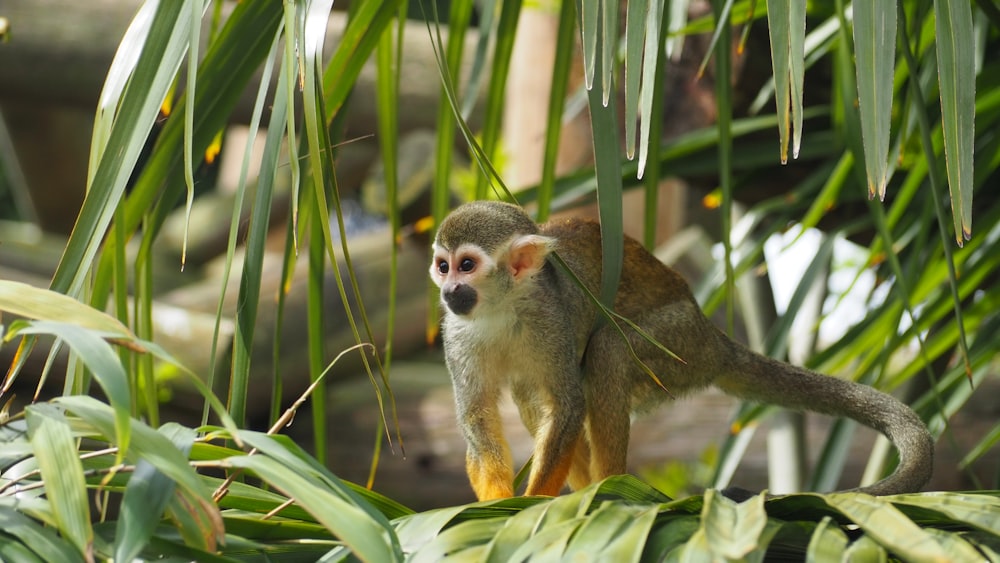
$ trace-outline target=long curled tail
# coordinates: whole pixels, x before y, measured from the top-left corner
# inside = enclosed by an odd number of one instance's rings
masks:
[[[830,415],[848,417],[885,435],[899,451],[899,462],[892,474],[873,484],[851,490],[876,495],[887,495],[919,491],[930,479],[933,468],[934,442],[924,423],[908,406],[891,396],[868,386],[820,374],[759,355],[729,340],[732,352],[731,369],[720,375],[715,382],[718,387],[730,394],[747,399],[769,403],[797,410],[805,410]]]

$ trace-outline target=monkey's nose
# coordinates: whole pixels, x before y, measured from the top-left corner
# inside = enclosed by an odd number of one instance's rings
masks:
[[[475,289],[467,285],[457,285],[453,288],[442,292],[443,298],[448,308],[456,315],[466,315],[471,312],[477,302],[477,293]]]

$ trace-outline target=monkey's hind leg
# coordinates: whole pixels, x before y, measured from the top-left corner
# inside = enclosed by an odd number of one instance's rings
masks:
[[[587,486],[593,482],[590,471],[591,459],[591,453],[589,440],[588,436],[589,432],[585,426],[584,430],[578,440],[575,451],[568,478],[568,482],[571,489],[575,490],[579,490]]]
[[[592,418],[589,430],[591,442],[590,476],[591,482],[596,482],[611,476],[625,474],[627,470],[627,456],[630,428],[630,420],[627,402],[623,405],[618,404],[611,410],[604,411]]]
[[[530,496],[538,495],[551,496],[558,496],[566,483],[575,457],[575,451],[578,446],[582,424],[569,424],[559,427],[550,424],[543,427],[536,439],[532,469],[525,495]]]
[[[590,482],[597,482],[610,476],[625,474],[631,422],[630,415],[631,409],[629,381],[631,361],[621,349],[622,344],[620,335],[609,330],[604,330],[592,337],[584,361],[584,372],[583,376],[586,401],[586,432],[590,447]]]

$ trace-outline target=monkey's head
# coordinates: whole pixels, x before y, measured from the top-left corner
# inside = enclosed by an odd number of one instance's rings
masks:
[[[433,245],[434,255],[430,269],[431,278],[440,289],[442,302],[450,313],[462,317],[471,317],[484,306],[501,306],[518,292],[542,268],[555,243],[554,239],[540,235],[538,227],[520,207],[506,203],[491,201],[478,201],[459,206],[442,222]]]

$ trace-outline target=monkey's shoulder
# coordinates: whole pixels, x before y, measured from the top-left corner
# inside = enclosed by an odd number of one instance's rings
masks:
[[[682,276],[659,260],[636,240],[626,235],[624,242],[623,260],[616,307],[622,314],[629,310],[640,310],[676,301],[694,301],[689,286]],[[541,226],[541,233],[557,240],[556,250],[574,271],[592,290],[596,290],[600,280],[602,265],[601,226],[593,220],[582,218],[570,218],[550,222]]]
[[[557,239],[557,250],[562,256],[580,261],[589,260],[600,260],[601,254],[601,238],[600,225],[593,220],[577,217],[554,220],[539,226],[542,235]]]

